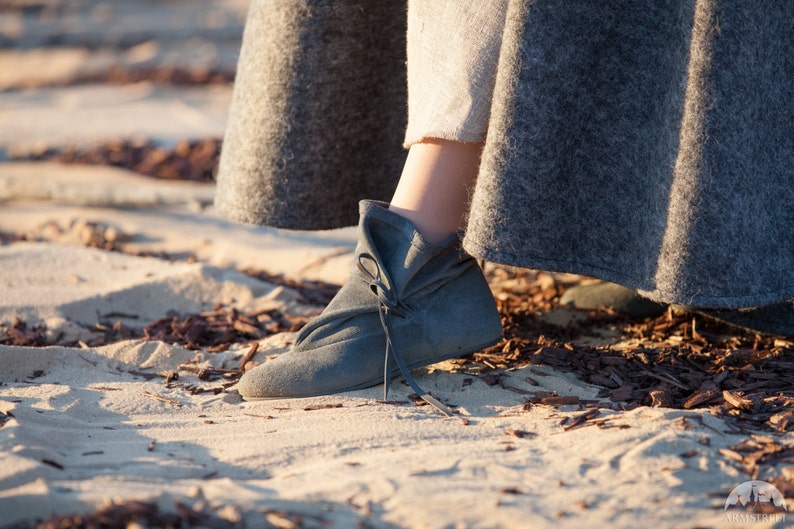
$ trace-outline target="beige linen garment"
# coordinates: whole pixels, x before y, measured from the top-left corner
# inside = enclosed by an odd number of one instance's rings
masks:
[[[408,85],[408,123],[404,143],[405,147],[429,137],[468,142],[483,142],[486,136],[508,1],[494,0],[483,2],[411,1],[408,8],[407,63]]]

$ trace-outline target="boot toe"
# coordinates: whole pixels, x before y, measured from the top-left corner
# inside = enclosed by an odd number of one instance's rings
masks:
[[[383,339],[380,335],[344,341],[308,350],[293,350],[283,354],[255,368],[244,375],[237,386],[238,391],[245,400],[252,400],[307,397],[335,393],[377,385],[383,381],[383,357],[380,353]]]

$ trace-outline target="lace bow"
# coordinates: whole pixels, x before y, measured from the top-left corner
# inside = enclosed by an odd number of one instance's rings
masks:
[[[402,355],[394,346],[390,335],[389,322],[391,317],[405,318],[409,308],[402,303],[391,288],[391,282],[388,277],[384,278],[378,261],[371,255],[367,253],[361,253],[358,257],[357,267],[362,274],[369,278],[369,286],[373,294],[378,300],[378,310],[381,323],[386,339],[386,345],[384,367],[384,400],[386,400],[391,379],[392,359],[397,365],[400,372],[414,392],[425,401],[447,416],[452,416],[453,412],[449,408],[422,389],[413,379]],[[374,274],[365,264],[366,260],[374,264]]]

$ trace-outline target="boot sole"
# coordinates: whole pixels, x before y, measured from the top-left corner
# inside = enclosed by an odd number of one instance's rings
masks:
[[[287,396],[257,397],[242,397],[247,402],[274,400],[295,399],[308,398],[336,394],[374,387],[383,383],[383,378],[380,376],[375,379],[357,385],[330,391]],[[429,362],[416,362],[412,364],[406,364],[408,370],[417,369],[455,358],[458,358],[476,352],[493,345],[499,342],[502,338],[501,333],[498,338],[489,340],[480,345],[461,351],[457,351],[453,354],[442,356]],[[390,378],[390,382],[400,374],[398,369]]]

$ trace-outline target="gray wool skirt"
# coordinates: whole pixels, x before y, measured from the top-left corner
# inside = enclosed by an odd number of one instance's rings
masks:
[[[360,198],[390,200],[404,159],[404,147],[427,137],[486,142],[464,245],[476,257],[520,267],[583,274],[622,284],[656,300],[697,306],[733,308],[769,304],[794,296],[794,2],[726,0],[620,1],[506,0],[502,2],[415,1],[408,10],[399,2],[336,0],[252,0],[242,46],[230,116],[218,173],[217,208],[235,220],[292,229],[324,229],[354,224]]]

